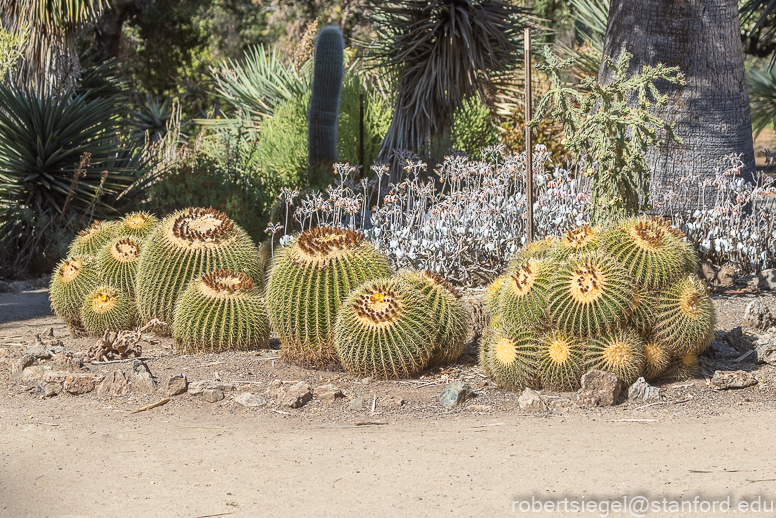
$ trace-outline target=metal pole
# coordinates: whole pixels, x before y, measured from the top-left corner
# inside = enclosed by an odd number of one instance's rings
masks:
[[[364,160],[365,160],[364,153],[364,95],[362,91],[359,96],[359,165],[361,166],[360,173],[361,179],[366,177],[365,165]]]
[[[534,232],[533,209],[534,199],[532,161],[532,131],[528,124],[532,120],[531,91],[531,41],[530,28],[526,27],[524,30],[525,84],[525,132],[526,154],[526,194],[527,228],[528,234],[527,239],[527,243],[534,242]]]

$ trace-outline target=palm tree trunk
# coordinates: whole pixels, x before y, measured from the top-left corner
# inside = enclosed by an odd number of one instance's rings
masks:
[[[705,178],[714,177],[714,167],[721,167],[724,155],[743,153],[742,159],[745,165],[744,178],[752,180],[754,170],[754,156],[750,114],[744,68],[744,58],[740,35],[737,0],[611,0],[606,35],[604,54],[616,59],[624,46],[633,56],[629,66],[631,71],[640,70],[643,65],[658,65],[677,66],[685,76],[686,86],[675,85],[664,82],[659,84],[660,92],[669,96],[668,106],[653,110],[655,115],[676,125],[675,131],[683,141],[682,146],[667,139],[648,150],[647,161],[653,173],[653,184],[670,190],[676,179],[688,174],[697,174]],[[686,209],[710,198],[710,188],[702,195],[700,186],[686,203]],[[602,64],[599,77],[602,84],[610,83],[614,73]]]

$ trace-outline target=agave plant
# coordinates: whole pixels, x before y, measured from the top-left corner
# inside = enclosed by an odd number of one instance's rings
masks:
[[[135,101],[137,106],[137,110],[130,110],[129,113],[133,128],[132,137],[141,141],[147,138],[152,142],[156,142],[162,139],[167,132],[168,125],[173,113],[173,103],[172,98],[167,98],[161,102],[158,97],[154,97],[147,93],[145,100],[141,100],[138,96],[135,96]]]
[[[375,61],[397,72],[399,79],[394,118],[381,147],[381,159],[386,160],[395,150],[417,150],[422,148],[429,137],[441,136],[452,124],[452,116],[466,98],[483,94],[483,86],[489,84],[492,75],[511,69],[520,58],[519,43],[522,39],[519,17],[527,11],[502,0],[460,0],[448,1],[400,0],[389,2],[369,0],[370,18],[378,37],[375,46]]]

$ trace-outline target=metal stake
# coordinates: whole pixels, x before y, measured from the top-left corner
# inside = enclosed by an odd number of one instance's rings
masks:
[[[526,194],[527,228],[528,233],[527,240],[527,244],[533,242],[534,236],[533,206],[534,202],[532,160],[532,132],[529,123],[532,119],[531,86],[531,41],[530,28],[526,27],[524,30],[525,84],[525,132],[526,154]]]

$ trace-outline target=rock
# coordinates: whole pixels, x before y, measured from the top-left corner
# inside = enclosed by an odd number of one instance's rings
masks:
[[[246,407],[258,407],[263,406],[267,403],[261,396],[257,396],[253,394],[248,392],[244,392],[234,397],[234,401],[239,404]]]
[[[188,385],[185,373],[179,373],[177,374],[173,374],[167,381],[166,387],[166,391],[167,397],[171,397],[186,393]]]
[[[407,402],[399,396],[389,396],[380,400],[380,406],[388,408],[400,408]]]
[[[328,385],[323,385],[315,389],[315,394],[319,400],[330,404],[335,402],[336,399],[345,397],[340,389],[336,386],[332,384],[326,384]]]
[[[43,379],[36,384],[34,393],[35,397],[45,398],[48,397],[52,397],[61,394],[63,388],[63,384],[61,381],[53,380],[47,380]]]
[[[628,391],[628,398],[632,400],[638,400],[647,402],[652,401],[659,401],[660,399],[659,389],[648,384],[643,377],[639,377],[636,382],[631,385]]]
[[[700,276],[705,280],[707,284],[712,283],[715,281],[717,273],[713,265],[708,261],[704,261],[706,262],[701,263],[699,269]]]
[[[709,348],[703,353],[714,358],[734,358],[740,356],[740,352],[721,340],[716,339],[711,342]]]
[[[7,293],[11,292],[11,288],[10,284],[4,281],[0,281],[0,293]]]
[[[349,409],[354,410],[362,410],[366,405],[366,403],[364,399],[360,397],[356,397],[349,402],[348,407]]]
[[[711,388],[715,390],[721,390],[745,388],[757,384],[757,379],[750,373],[741,370],[735,371],[721,371],[717,370],[714,374],[710,382]]]
[[[734,287],[736,277],[735,270],[727,266],[723,266],[718,270],[716,277],[716,282],[720,287],[729,288]]]
[[[440,402],[444,408],[450,408],[461,404],[473,395],[472,387],[467,383],[460,381],[454,381],[447,386],[440,395]]]
[[[554,399],[548,405],[551,410],[558,412],[562,412],[567,411],[572,408],[572,401],[568,399]]]
[[[28,367],[32,366],[35,362],[35,358],[30,355],[24,355],[11,365],[11,374],[15,374],[21,372]]]
[[[70,373],[67,377],[63,385],[63,390],[68,393],[75,395],[81,395],[93,391],[98,384],[103,381],[104,377],[102,374]]]
[[[547,406],[538,392],[526,387],[518,399],[518,403],[521,410],[535,412],[543,412],[548,410]]]
[[[2,358],[8,356],[10,353],[10,351],[6,348],[0,348],[0,358]]]
[[[473,404],[466,407],[467,410],[475,412],[488,412],[492,410],[492,406],[490,405],[477,405]]]
[[[45,274],[40,277],[31,281],[30,282],[30,286],[35,289],[49,288],[51,280],[51,274]]]
[[[150,394],[156,390],[156,382],[150,372],[147,365],[141,360],[133,360],[132,369],[129,374],[129,381],[132,391],[137,392]]]
[[[46,370],[50,370],[53,368],[51,366],[47,366],[46,365],[47,369],[40,365],[35,365],[24,368],[22,371],[15,373],[10,376],[10,379],[15,380],[31,380],[38,379],[42,378],[46,371]]]
[[[209,388],[202,391],[203,398],[208,402],[215,403],[224,399],[224,395],[223,391],[217,388],[211,389]]]
[[[720,332],[719,334],[721,339],[725,341],[729,346],[734,348],[740,351],[744,346],[742,341],[743,337],[743,331],[741,326],[738,326],[727,332]]]
[[[755,299],[747,305],[744,316],[741,323],[755,329],[763,330],[770,327],[773,317],[769,308],[761,299]]]
[[[756,363],[766,363],[772,365],[776,365],[776,339],[768,339],[770,340],[758,341],[756,344],[756,354],[757,356]]]
[[[75,372],[80,371],[83,367],[83,360],[79,357],[74,357],[72,353],[69,352],[65,353],[61,353],[54,355],[52,362],[55,370],[62,371],[68,371]]]
[[[28,347],[25,352],[28,355],[32,356],[36,359],[50,359],[52,356],[51,351],[45,345],[39,344]]]
[[[614,374],[597,370],[592,370],[582,376],[581,381],[581,387],[577,393],[577,401],[579,405],[591,407],[594,406],[613,406],[617,401],[622,388],[620,381]]]
[[[302,381],[284,390],[285,394],[281,397],[280,404],[283,406],[287,406],[291,408],[300,408],[310,401],[313,395],[311,388],[306,382]]]
[[[759,289],[764,290],[776,290],[776,269],[768,269],[760,272],[757,277],[758,281],[758,285]]]
[[[205,389],[217,389],[226,392],[234,390],[234,385],[218,380],[205,380],[188,383],[188,393],[191,395],[202,395]]]
[[[102,382],[96,387],[96,395],[101,398],[106,397],[114,397],[127,394],[129,390],[129,384],[127,378],[121,370],[116,370],[104,378]]]
[[[371,377],[366,377],[361,380],[361,384],[363,385],[367,385],[371,384],[373,380],[372,379]]]

